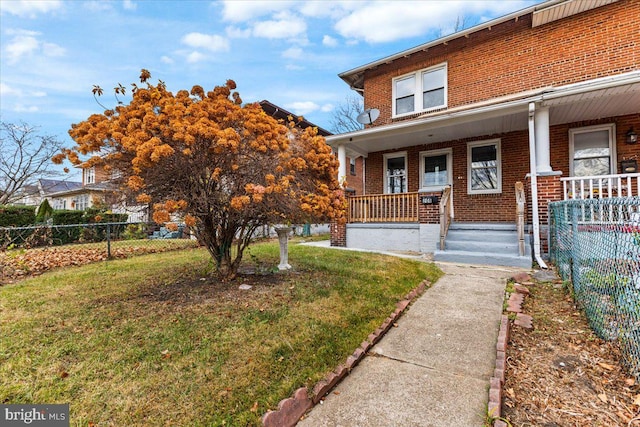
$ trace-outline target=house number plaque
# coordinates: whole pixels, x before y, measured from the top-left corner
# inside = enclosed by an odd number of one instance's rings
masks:
[[[435,195],[431,195],[429,196],[421,196],[421,203],[426,205],[433,204],[438,204],[439,202],[439,196]]]

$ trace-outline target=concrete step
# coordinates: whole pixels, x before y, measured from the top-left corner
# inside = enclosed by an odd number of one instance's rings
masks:
[[[509,254],[518,254],[518,243],[512,239],[508,241],[500,239],[493,239],[488,236],[486,240],[474,240],[458,239],[450,240],[448,237],[445,244],[446,246],[446,250],[454,250],[474,252]]]
[[[515,223],[451,223],[445,244],[446,249],[442,252],[438,247],[434,253],[434,261],[455,262],[467,264],[482,264],[508,266],[530,268],[532,263],[529,238],[525,235],[525,246],[526,254],[522,257],[518,255],[518,241]]]
[[[449,262],[453,262],[467,264],[493,265],[526,268],[531,268],[532,264],[532,260],[531,256],[524,256],[501,254],[495,254],[457,250],[447,250],[443,251],[437,250],[434,253],[434,261]]]

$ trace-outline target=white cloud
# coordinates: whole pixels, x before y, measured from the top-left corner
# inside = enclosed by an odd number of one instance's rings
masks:
[[[138,5],[131,0],[124,0],[123,3],[123,8],[126,10],[136,10]]]
[[[44,91],[33,91],[31,94],[31,96],[36,97],[46,97],[47,95],[48,94]]]
[[[206,59],[206,56],[201,53],[197,51],[194,51],[189,54],[188,54],[186,58],[188,63],[195,63],[200,62]]]
[[[39,42],[35,37],[26,35],[24,36],[17,36],[12,39],[10,43],[6,45],[5,50],[7,56],[8,62],[13,64],[17,62],[20,58],[26,55],[30,55],[37,50],[39,46]]]
[[[40,54],[51,57],[57,57],[65,55],[65,49],[55,43],[42,42],[38,40],[39,33],[33,31],[21,30],[13,30],[8,32],[15,35],[5,47],[5,51],[8,63],[15,64],[24,57],[36,54]]]
[[[344,37],[362,40],[371,43],[389,42],[406,38],[424,35],[432,31],[443,31],[453,23],[459,17],[481,14],[496,16],[530,5],[534,1],[511,1],[513,2],[467,0],[418,2],[402,0],[400,1],[383,1],[368,3],[361,2],[361,6],[337,21],[334,28]]]
[[[328,35],[324,35],[322,40],[322,44],[325,46],[330,47],[336,47],[338,44],[338,40]]]
[[[47,56],[54,57],[58,57],[63,56],[66,52],[66,50],[62,47],[56,44],[52,43],[48,43],[44,42],[41,46],[44,54]]]
[[[185,34],[182,39],[182,43],[194,48],[201,48],[216,52],[225,52],[229,50],[229,44],[228,40],[218,35],[211,35],[195,32]]]
[[[320,109],[321,111],[326,113],[327,112],[331,112],[335,108],[333,104],[323,104]]]
[[[6,0],[2,2],[2,12],[6,12],[24,18],[35,18],[38,14],[51,12],[60,9],[63,5],[61,0],[16,0],[8,1]]]
[[[297,2],[291,1],[246,1],[228,0],[222,2],[223,8],[223,18],[225,21],[236,22],[243,22],[279,11],[284,10],[290,10],[294,8]]]
[[[228,37],[233,38],[243,38],[245,39],[250,37],[251,35],[251,30],[249,29],[242,29],[238,27],[232,26],[230,26],[225,29],[225,31]]]
[[[18,89],[16,89],[4,83],[0,82],[0,96],[21,96],[22,92]]]
[[[160,58],[161,62],[162,62],[166,64],[173,64],[174,62],[174,60],[172,58],[165,55],[164,55]]]
[[[285,64],[285,69],[291,71],[300,71],[306,69],[302,66],[293,64],[287,64],[286,66]]]
[[[36,106],[25,106],[21,104],[16,104],[13,109],[14,112],[23,113],[34,113],[39,111],[39,108]]]
[[[100,12],[113,10],[112,4],[110,2],[104,1],[99,1],[96,0],[92,1],[87,1],[82,4],[83,7],[88,10],[92,12]]]
[[[307,27],[306,22],[301,18],[293,15],[286,11],[274,15],[274,19],[265,21],[257,22],[253,27],[253,36],[273,39],[295,38],[305,34]]]
[[[289,110],[291,110],[294,114],[299,115],[304,115],[316,111],[320,108],[319,105],[312,101],[301,101],[299,102],[294,102],[286,105],[285,107]]]
[[[283,52],[282,55],[283,58],[295,59],[299,59],[302,58],[304,52],[300,47],[294,46],[295,47],[291,47]]]

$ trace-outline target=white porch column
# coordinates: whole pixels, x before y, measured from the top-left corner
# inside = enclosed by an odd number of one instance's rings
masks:
[[[549,107],[538,107],[537,105],[535,112],[534,119],[536,159],[536,172],[543,175],[552,172],[552,169],[550,165],[550,142],[549,119]]]
[[[347,176],[347,172],[346,147],[342,144],[338,146],[338,158],[339,162],[338,179],[339,183],[343,188],[346,181]]]

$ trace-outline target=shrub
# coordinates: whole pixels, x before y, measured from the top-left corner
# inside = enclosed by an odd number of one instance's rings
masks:
[[[35,206],[8,206],[0,205],[0,227],[19,227],[31,225],[35,223]]]

